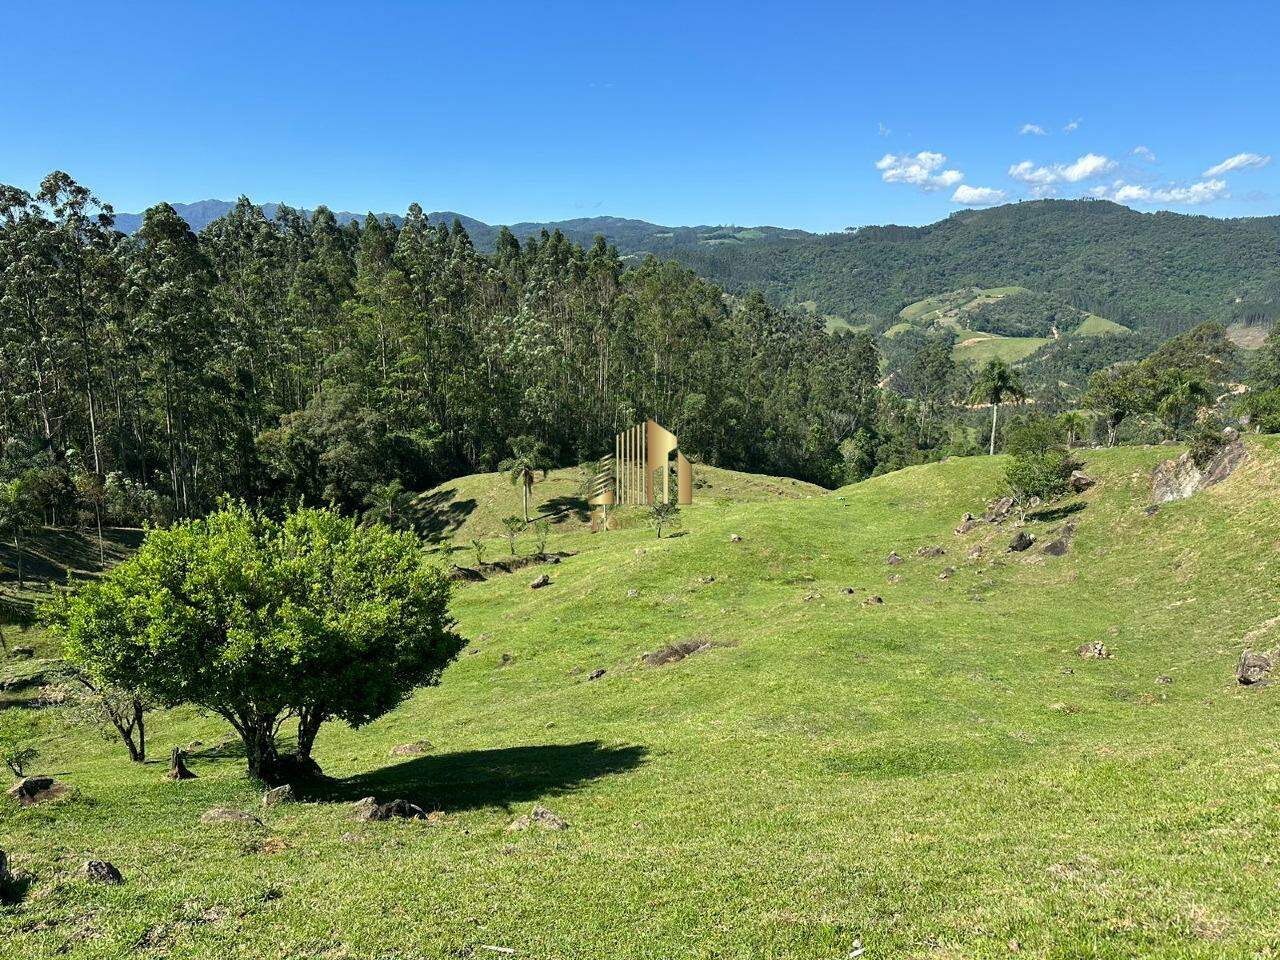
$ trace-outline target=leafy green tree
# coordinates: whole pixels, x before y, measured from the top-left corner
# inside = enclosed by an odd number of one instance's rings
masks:
[[[227,503],[208,517],[149,532],[140,550],[100,580],[81,584],[42,607],[42,617],[53,634],[62,640],[67,658],[96,684],[141,690],[165,705],[191,703],[225,718],[244,743],[249,774],[269,782],[288,778],[291,765],[282,759],[276,742],[279,729],[288,718],[297,718],[297,758],[292,769],[309,765],[316,733],[329,718],[360,726],[391,710],[416,687],[438,683],[441,672],[465,644],[448,615],[449,584],[443,572],[428,561],[416,536],[381,526],[365,527],[328,509],[299,509],[279,521],[239,503]]]
[[[503,518],[502,522],[505,534],[508,538],[510,554],[516,556],[516,549],[517,539],[519,535],[525,528],[527,524],[525,520],[513,515]]]
[[[408,522],[411,513],[412,495],[407,492],[399,479],[394,479],[385,483],[375,484],[366,500],[368,507],[365,512],[365,519],[372,522],[381,522],[394,529],[403,529]]]
[[[1142,408],[1142,371],[1135,365],[1127,364],[1096,372],[1091,378],[1082,402],[1085,406],[1096,411],[1102,417],[1107,429],[1109,448],[1114,446],[1118,429],[1123,421]]]
[[[537,541],[537,554],[540,556],[545,555],[548,541],[551,530],[551,525],[549,520],[544,517],[538,519],[533,525]]]
[[[0,529],[12,539],[16,560],[15,569],[19,590],[25,586],[24,563],[26,543],[30,529],[36,524],[38,516],[38,506],[35,499],[35,478],[30,470],[20,476],[0,484]]]
[[[14,777],[21,778],[26,775],[26,768],[39,757],[39,752],[36,743],[38,735],[38,725],[31,711],[11,708],[0,711],[0,759],[8,768]]]
[[[999,358],[993,358],[981,370],[971,392],[971,402],[990,405],[992,409],[992,419],[989,449],[989,454],[994,456],[997,433],[998,417],[1000,406],[1006,402],[1020,402],[1026,398],[1026,392],[1019,373]]]
[[[681,524],[679,506],[674,502],[659,502],[652,505],[648,510],[646,515],[649,522],[655,529],[657,538],[661,539],[664,527],[678,528]]]

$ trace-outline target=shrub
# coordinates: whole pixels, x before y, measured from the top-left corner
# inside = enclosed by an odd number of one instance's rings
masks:
[[[1071,473],[1081,465],[1065,451],[1055,449],[1040,453],[1024,453],[1013,457],[1006,466],[1005,477],[1008,494],[1013,498],[1024,520],[1033,499],[1038,499],[1043,503],[1049,503],[1059,498],[1069,490]]]
[[[661,539],[663,527],[669,527],[678,528],[680,524],[680,512],[677,503],[656,503],[648,510],[647,515],[649,522],[656,530],[657,538]]]
[[[0,711],[0,759],[15,777],[21,778],[26,775],[26,767],[40,755],[34,743],[38,735],[38,725],[29,711],[11,708]]]
[[[97,685],[144,691],[163,705],[194,704],[224,717],[244,741],[249,774],[268,781],[283,780],[286,768],[277,751],[276,734],[286,718],[298,718],[298,757],[308,766],[316,732],[331,717],[358,727],[388,712],[416,687],[438,683],[441,672],[465,644],[448,615],[449,584],[443,571],[427,560],[416,535],[377,525],[365,528],[329,509],[300,509],[277,521],[240,503],[227,503],[208,517],[149,532],[139,552],[98,581],[83,583],[45,605],[41,615],[53,633],[62,639],[67,658]]]

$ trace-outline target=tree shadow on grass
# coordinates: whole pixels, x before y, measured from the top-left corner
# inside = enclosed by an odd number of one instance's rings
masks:
[[[537,509],[541,518],[545,518],[554,523],[562,523],[567,520],[576,519],[580,522],[586,522],[590,520],[590,507],[587,501],[582,497],[573,495],[562,495],[548,500]]]
[[[1028,520],[1044,522],[1052,522],[1064,519],[1086,509],[1086,504],[1080,500],[1054,508],[1036,511],[1027,515]]]
[[[348,778],[320,783],[308,792],[308,799],[351,802],[372,795],[381,802],[404,798],[429,810],[455,811],[493,806],[506,808],[553,794],[570,792],[589,781],[635,769],[645,762],[648,750],[641,746],[609,746],[594,740],[571,744],[552,744],[469,751],[419,757]]]
[[[457,495],[457,488],[449,487],[421,494],[414,499],[409,512],[417,529],[431,541],[454,534],[477,506],[475,498],[454,499]]]

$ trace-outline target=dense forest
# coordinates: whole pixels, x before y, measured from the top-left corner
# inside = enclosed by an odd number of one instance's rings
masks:
[[[889,321],[906,305],[930,295],[967,286],[994,287],[1015,284],[1053,295],[1058,301],[1132,327],[1170,336],[1204,322],[1268,322],[1280,314],[1280,217],[1227,220],[1167,213],[1144,214],[1107,201],[1043,200],[959,213],[927,227],[868,227],[843,234],[760,240],[749,244],[703,245],[672,250],[672,256],[733,292],[761,289],[773,304],[816,303],[819,312],[853,318],[868,317]]]
[[[602,238],[586,249],[553,232],[520,242],[503,230],[491,255],[478,252],[462,225],[431,225],[414,205],[398,224],[373,217],[342,225],[324,208],[308,217],[282,206],[271,220],[246,199],[197,234],[167,203],[150,208],[132,236],[115,229],[111,208],[63,173],[54,173],[34,196],[12,186],[0,193],[0,472],[10,477],[35,468],[46,520],[78,503],[103,501],[120,521],[200,513],[225,493],[257,502],[331,502],[362,509],[393,481],[412,491],[460,474],[495,468],[518,445],[543,463],[578,464],[612,451],[614,432],[650,415],[679,432],[685,449],[710,463],[833,483],[874,470],[879,357],[866,334],[827,335],[817,323],[773,309],[758,295],[730,303],[718,288],[673,263],[648,259],[628,269]],[[855,437],[861,450],[852,469],[839,444]]]

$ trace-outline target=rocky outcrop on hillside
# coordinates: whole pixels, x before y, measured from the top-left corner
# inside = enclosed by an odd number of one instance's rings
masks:
[[[1224,434],[1224,443],[1203,466],[1197,464],[1187,452],[1180,457],[1162,462],[1155,467],[1152,478],[1152,495],[1154,505],[1183,499],[1223,481],[1248,459],[1248,451],[1237,431],[1229,428]]]

